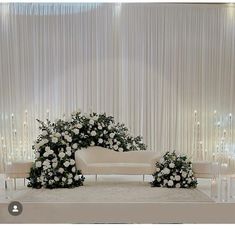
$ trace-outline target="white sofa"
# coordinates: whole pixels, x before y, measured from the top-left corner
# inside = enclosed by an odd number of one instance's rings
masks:
[[[77,150],[75,154],[76,165],[78,169],[80,169],[84,175],[96,175],[97,179],[97,175],[114,174],[139,175],[152,175],[155,171],[156,167],[155,166],[156,162],[159,161],[162,155],[157,153],[153,151],[146,151],[148,150],[140,151],[119,152],[101,147],[93,146],[95,147],[82,148],[81,150]],[[193,167],[194,176],[197,178],[211,178],[218,173],[218,167],[211,162],[199,161],[192,163]]]
[[[84,175],[120,174],[133,175],[149,175],[154,173],[155,169],[155,163],[160,159],[161,155],[155,152],[151,151],[137,151],[119,152],[105,148],[101,147],[93,146],[95,147],[90,147],[81,149],[76,151],[75,155],[75,159],[77,168],[81,170]]]
[[[5,188],[7,188],[7,179],[12,178],[10,179],[14,179],[14,184],[16,190],[16,179],[19,178],[24,178],[24,185],[25,183],[25,178],[29,177],[30,169],[32,167],[33,163],[32,161],[15,161],[5,165],[5,178],[6,176],[5,183]]]

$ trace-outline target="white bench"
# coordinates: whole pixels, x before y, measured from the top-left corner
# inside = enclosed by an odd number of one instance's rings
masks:
[[[23,178],[24,180],[24,185],[25,183],[25,178],[29,177],[30,168],[32,167],[33,162],[31,161],[19,161],[15,162],[10,163],[12,164],[7,164],[5,167],[5,173],[6,177],[5,184],[5,188],[7,188],[7,179],[13,179],[14,179],[14,186],[16,190],[16,179],[19,178]],[[193,168],[194,176],[197,178],[211,178],[214,176],[218,175],[220,171],[218,164],[211,162],[199,161],[191,163],[193,164]],[[152,165],[149,167],[149,171],[141,171],[141,168],[136,169],[134,172],[129,170],[122,173],[120,171],[120,174],[152,174],[152,173],[154,169],[153,167],[156,161],[152,161]],[[83,168],[81,165],[80,157],[76,157],[76,163],[79,169]],[[89,174],[93,174],[92,172],[97,176],[96,174],[101,174],[97,172],[99,171],[86,171],[84,175]],[[150,159],[149,161],[153,160],[151,157],[155,156],[157,155],[151,155]],[[102,174],[109,174],[107,171],[105,172],[100,173]],[[117,173],[117,171],[113,172],[112,170],[110,174],[115,173],[113,174]],[[157,157],[155,159],[156,160],[159,158]],[[106,168],[101,168],[104,169]]]
[[[219,175],[222,172],[222,173],[226,173],[227,171],[221,171],[221,169],[218,163],[214,162],[200,161],[194,161],[196,162],[192,162],[192,164],[194,175],[197,178],[212,178]]]
[[[5,167],[5,174],[6,178],[5,183],[5,188],[7,188],[7,179],[12,178],[10,179],[14,179],[14,186],[16,190],[16,179],[19,178],[23,178],[24,180],[24,185],[25,183],[25,178],[29,177],[30,168],[32,167],[33,162],[31,161],[18,161],[16,162],[11,162],[10,164],[6,164]]]

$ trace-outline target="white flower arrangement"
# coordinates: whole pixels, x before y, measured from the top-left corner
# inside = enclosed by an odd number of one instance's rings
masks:
[[[35,162],[30,172],[29,181],[29,187],[38,188],[44,187],[47,188],[68,188],[77,187],[83,184],[84,178],[80,170],[75,167],[75,152],[80,149],[85,147],[95,146],[95,145],[115,150],[121,152],[133,150],[142,150],[146,149],[146,145],[142,143],[142,138],[139,136],[133,138],[124,124],[116,123],[115,124],[113,116],[107,116],[105,113],[101,114],[93,113],[87,114],[83,114],[80,112],[73,112],[66,120],[58,119],[54,122],[48,121],[45,123],[39,120],[37,121],[41,124],[40,128],[42,132],[38,137],[33,147],[35,151]]]
[[[196,188],[197,184],[197,179],[193,176],[192,165],[191,161],[189,160],[188,159],[186,155],[177,155],[174,151],[173,153],[167,152],[160,160],[159,162],[156,162],[156,171],[153,175],[154,179],[155,180],[151,182],[152,187],[158,187],[179,188]]]

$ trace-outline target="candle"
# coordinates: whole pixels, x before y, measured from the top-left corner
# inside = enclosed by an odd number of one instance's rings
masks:
[[[201,141],[199,142],[200,146],[200,150],[199,153],[200,151],[199,159],[202,160],[203,160],[203,142]]]
[[[215,152],[214,154],[213,152],[212,157],[213,162],[215,162]]]
[[[47,109],[46,116],[47,119],[49,119],[49,109]]]
[[[216,199],[218,196],[218,189],[217,182],[216,178],[213,177],[211,180],[211,198]]]
[[[222,175],[227,174],[228,170],[228,164],[226,163],[222,163],[221,166],[221,173]]]
[[[204,154],[203,159],[207,159],[208,153],[207,149],[205,149],[205,156]]]

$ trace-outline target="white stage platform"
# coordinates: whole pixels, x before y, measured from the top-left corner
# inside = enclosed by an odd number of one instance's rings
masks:
[[[96,183],[93,176],[88,176],[83,186],[73,189],[57,189],[53,190],[43,189],[37,190],[28,188],[23,186],[23,181],[19,179],[17,189],[10,194],[11,200],[5,198],[10,193],[5,193],[4,189],[1,189],[0,202],[0,223],[234,223],[235,203],[217,203],[210,198],[210,182],[207,180],[199,180],[198,188],[193,190],[181,189],[151,188],[148,182],[153,178],[149,175],[144,183],[141,176],[99,176]],[[23,213],[18,216],[11,216],[7,211],[8,203],[12,200],[20,201],[23,205]]]

